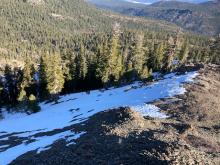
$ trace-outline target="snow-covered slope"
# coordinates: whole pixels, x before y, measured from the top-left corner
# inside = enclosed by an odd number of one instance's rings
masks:
[[[138,81],[134,83],[120,88],[112,88],[108,90],[96,90],[88,92],[77,93],[61,97],[58,104],[50,103],[41,103],[41,111],[35,114],[30,115],[22,114],[9,114],[6,112],[3,113],[4,119],[0,121],[0,164],[4,165],[9,163],[21,155],[29,151],[36,151],[37,153],[49,149],[51,144],[60,139],[63,139],[67,141],[67,145],[74,143],[74,139],[76,139],[86,132],[73,132],[67,129],[62,130],[62,129],[74,124],[83,122],[96,113],[109,109],[125,106],[129,106],[143,114],[149,116],[163,118],[167,117],[166,115],[160,112],[159,108],[153,105],[147,104],[147,102],[151,102],[158,99],[167,98],[184,93],[185,91],[183,84],[188,82],[192,82],[197,75],[197,72],[190,72],[184,75],[180,75],[170,74],[165,76],[161,79],[147,86]],[[12,137],[19,142],[12,145],[9,141]],[[48,132],[54,131],[55,130],[60,130],[59,133],[45,134]],[[38,136],[40,132],[42,135]]]

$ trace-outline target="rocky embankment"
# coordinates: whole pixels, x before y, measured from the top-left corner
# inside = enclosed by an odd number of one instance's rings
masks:
[[[110,110],[96,114],[83,123],[77,125],[71,126],[72,131],[77,132],[86,132],[81,137],[76,140],[74,144],[66,146],[64,141],[61,140],[55,143],[51,149],[37,154],[34,152],[29,152],[13,161],[12,164],[21,165],[48,165],[73,164],[86,165],[101,164],[105,165],[128,164],[135,164],[139,165],[144,164],[158,165],[163,164],[202,164],[207,164],[211,165],[220,163],[220,98],[220,66],[207,66],[199,71],[200,74],[196,80],[197,83],[186,85],[187,93],[183,95],[174,98],[156,101],[154,104],[161,108],[161,110],[170,117],[166,119],[162,119],[143,117],[138,113],[128,108],[120,108],[116,110]]]

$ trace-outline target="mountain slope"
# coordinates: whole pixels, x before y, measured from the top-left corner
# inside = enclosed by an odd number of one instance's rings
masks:
[[[112,27],[116,22],[119,23],[122,29],[132,29],[136,30],[141,29],[145,29],[159,31],[176,31],[177,27],[171,24],[157,21],[124,16],[108,11],[101,10],[87,3],[83,0],[1,0],[0,3],[0,45],[0,56],[10,56],[13,58],[22,53],[22,50],[30,50],[36,54],[41,50],[49,50],[49,48],[57,47],[59,46],[66,47],[67,39],[69,43],[77,36],[98,32],[99,33],[112,31]]]
[[[190,72],[180,75],[173,73],[163,76],[164,75],[158,76],[159,80],[155,79],[156,83],[149,85],[139,82],[134,83],[118,88],[112,88],[108,90],[95,90],[88,92],[75,93],[61,97],[57,102],[44,103],[40,104],[42,109],[40,112],[34,114],[28,115],[25,113],[9,113],[3,110],[3,120],[0,119],[0,164],[4,165],[9,163],[18,157],[29,152],[39,153],[51,148],[50,146],[57,141],[62,139],[70,145],[74,144],[74,139],[85,133],[85,131],[74,130],[74,126],[83,122],[95,114],[109,109],[127,106],[139,112],[144,116],[148,116],[158,118],[166,118],[167,116],[160,112],[160,109],[149,103],[155,100],[166,98],[185,93],[186,92],[183,86],[186,83],[192,83],[197,74],[196,72]],[[13,136],[13,141],[10,140]]]
[[[54,32],[58,35],[60,33],[67,35],[83,33],[101,32],[111,30],[112,26],[116,21],[120,23],[122,27],[135,28],[133,29],[144,28],[155,29],[157,21],[129,18],[131,17],[125,17],[106,11],[100,10],[88,4],[83,0],[42,0],[42,3],[37,4],[33,5],[34,0],[29,1],[17,0],[1,0],[0,4],[1,16],[0,14],[1,25],[0,29],[3,33],[10,30],[11,36],[21,35],[19,37],[24,38],[28,35],[33,35],[37,32],[38,33],[44,33],[48,32],[52,33],[48,37]],[[161,23],[157,26],[160,30],[164,28],[168,31],[173,28],[171,25]],[[2,39],[8,39],[4,38],[1,36]]]
[[[173,1],[161,1],[148,6],[143,5],[141,6],[138,4],[133,4],[129,3],[125,4],[125,2],[119,6],[114,5],[116,6],[112,7],[107,1],[103,7],[111,9],[118,12],[125,14],[150,18],[161,20],[166,20],[166,21],[174,23],[188,30],[190,30],[201,34],[210,35],[215,35],[219,33],[220,33],[220,13],[219,9],[220,7],[220,3],[219,1],[211,2],[206,2],[198,4],[194,4],[190,3]]]

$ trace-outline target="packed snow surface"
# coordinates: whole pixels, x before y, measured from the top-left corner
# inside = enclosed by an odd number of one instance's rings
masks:
[[[70,130],[66,130],[62,132],[62,129],[68,126],[86,121],[91,116],[102,111],[123,106],[128,106],[141,113],[145,116],[157,117],[162,118],[167,118],[165,114],[161,113],[159,108],[153,105],[147,103],[159,99],[173,97],[173,96],[186,93],[183,84],[186,83],[193,82],[193,78],[197,77],[197,72],[190,72],[183,75],[176,75],[175,73],[169,74],[160,79],[157,73],[155,77],[159,79],[150,85],[145,85],[139,81],[132,84],[118,88],[112,88],[108,90],[96,90],[88,92],[84,92],[67,95],[61,97],[58,103],[40,103],[41,111],[37,113],[29,115],[22,113],[11,114],[4,111],[3,114],[4,119],[0,121],[0,164],[3,165],[8,164],[18,157],[30,151],[34,151],[38,153],[49,149],[52,144],[58,140],[62,139],[66,140],[67,146],[74,144],[74,140],[78,138],[86,132],[80,132],[76,133]],[[12,136],[21,141],[16,145],[10,145],[10,137]],[[45,135],[39,136],[40,133],[45,133],[55,130],[61,130],[61,132],[50,135]],[[31,142],[27,141],[31,139]],[[37,132],[38,136],[36,136]]]

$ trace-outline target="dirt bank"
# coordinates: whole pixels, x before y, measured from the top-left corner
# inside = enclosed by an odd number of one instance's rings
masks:
[[[203,151],[212,156],[213,156],[215,164],[220,164],[220,66],[214,65],[206,66],[198,72],[201,74],[197,77],[195,84],[186,85],[187,94],[186,94],[173,99],[160,101],[154,104],[158,106],[171,116],[171,119],[178,121],[181,123],[186,123],[190,127],[180,136],[186,143],[195,148],[199,151]],[[169,101],[173,102],[170,105]],[[174,100],[174,102],[171,101]]]

